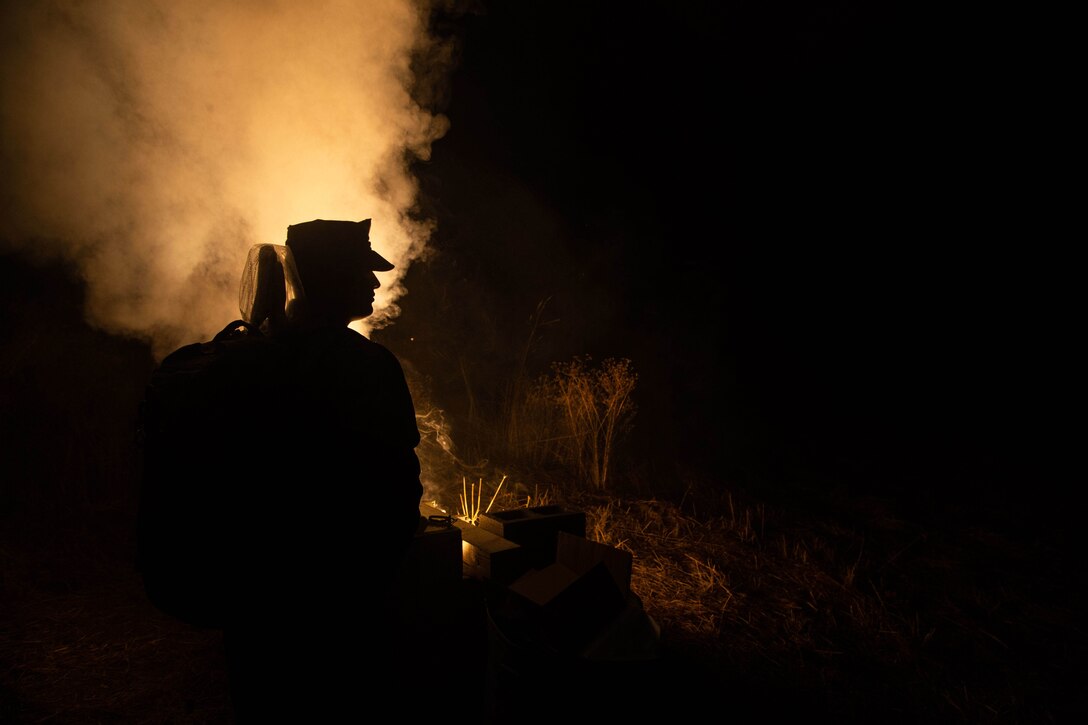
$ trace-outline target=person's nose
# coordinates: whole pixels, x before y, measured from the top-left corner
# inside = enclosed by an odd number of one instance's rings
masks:
[[[381,286],[379,281],[376,275],[372,272],[370,272],[370,278],[371,288],[376,290]]]

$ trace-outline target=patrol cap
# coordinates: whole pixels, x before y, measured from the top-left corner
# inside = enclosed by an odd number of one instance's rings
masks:
[[[299,272],[305,281],[307,268],[324,268],[349,264],[359,259],[374,271],[391,271],[395,266],[371,248],[369,236],[372,220],[350,221],[317,219],[288,226],[287,231],[286,245],[291,251],[299,268]]]

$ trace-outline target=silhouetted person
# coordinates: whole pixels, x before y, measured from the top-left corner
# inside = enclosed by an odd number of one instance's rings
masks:
[[[415,450],[420,440],[413,403],[400,363],[389,350],[349,328],[351,322],[372,315],[378,272],[393,270],[393,265],[371,248],[369,219],[360,222],[317,220],[288,226],[286,245],[260,245],[252,250],[242,284],[242,312],[288,350],[291,364],[273,395],[280,413],[258,432],[264,441],[237,511],[238,569],[231,614],[224,629],[232,694],[239,722],[324,722],[356,720],[378,708],[383,712],[394,696],[411,685],[402,680],[407,653],[398,650],[401,631],[393,606],[393,587],[401,561],[420,524],[420,466]]]

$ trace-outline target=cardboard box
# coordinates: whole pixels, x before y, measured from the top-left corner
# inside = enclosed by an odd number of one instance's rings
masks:
[[[619,662],[634,662],[656,660],[660,654],[660,627],[644,610],[641,599],[633,593],[628,594],[625,608],[602,628],[582,650],[580,655],[589,660]]]
[[[421,592],[453,582],[460,582],[462,576],[461,549],[462,551],[461,531],[458,527],[434,522],[426,519],[421,506],[421,525],[406,553],[401,568],[401,580],[404,587]]]
[[[530,570],[509,585],[512,609],[507,610],[513,618],[526,624],[526,631],[539,630],[541,639],[552,642],[561,651],[572,653],[585,647],[601,637],[625,610],[631,597],[630,586],[633,556],[628,552],[563,531],[557,531],[555,561],[544,568]]]
[[[524,615],[542,632],[541,641],[548,641],[558,652],[575,653],[596,638],[625,607],[626,602],[611,573],[603,562],[599,562],[583,572],[576,572],[560,563],[554,563],[543,569],[529,571],[509,586],[509,591],[516,601],[520,600]]]
[[[432,521],[427,517],[431,514],[421,506],[419,527],[401,563],[394,595],[395,619],[384,623],[380,626],[396,628],[408,648],[418,638],[425,637],[429,633],[447,632],[452,636],[455,625],[453,618],[460,607],[464,579],[461,558],[461,531],[455,525]]]
[[[508,584],[523,574],[527,568],[522,547],[515,543],[464,521],[456,520],[455,525],[461,533],[461,557],[464,575],[475,579],[492,580],[501,584]]]
[[[557,536],[556,562],[581,575],[586,573],[594,566],[601,562],[607,568],[622,596],[626,598],[629,593],[633,564],[633,556],[629,552],[562,531]]]
[[[557,533],[562,532],[584,538],[586,529],[585,512],[569,510],[556,505],[505,510],[480,514],[477,527],[518,544],[523,548],[526,565],[530,568],[543,568],[556,561]]]

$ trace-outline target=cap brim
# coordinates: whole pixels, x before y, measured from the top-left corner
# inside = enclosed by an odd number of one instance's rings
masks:
[[[369,252],[369,265],[371,270],[376,271],[390,271],[394,269],[394,265],[375,251],[371,250]]]

